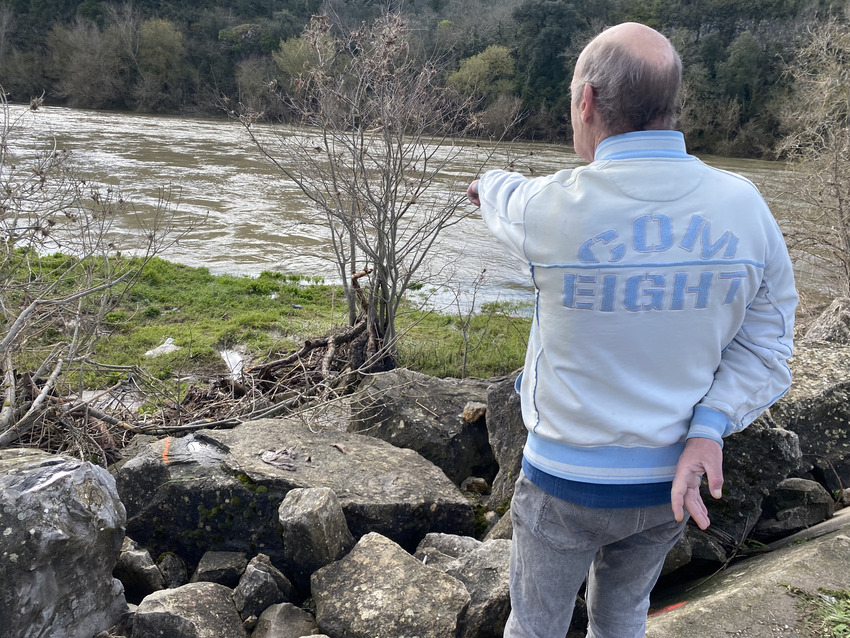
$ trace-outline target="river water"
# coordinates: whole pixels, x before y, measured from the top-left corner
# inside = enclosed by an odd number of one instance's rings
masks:
[[[116,244],[129,247],[138,245],[139,225],[150,219],[163,191],[171,191],[171,206],[177,228],[196,227],[160,256],[192,266],[205,266],[212,272],[255,276],[265,270],[322,277],[329,282],[338,281],[327,232],[300,191],[261,156],[239,123],[226,120],[195,119],[46,107],[32,113],[13,107],[27,125],[26,144],[43,149],[53,145],[71,152],[71,164],[82,178],[120,188],[124,197],[133,203],[135,213],[115,221]],[[468,205],[459,212],[469,215],[442,233],[420,278],[425,285],[420,293],[441,308],[451,308],[457,298],[466,306],[476,290],[476,302],[531,299],[531,289],[520,265],[487,232],[478,212]],[[510,165],[528,176],[577,166],[581,161],[568,146],[537,143],[513,143],[487,161],[490,169]],[[464,153],[444,170],[430,195],[450,198],[462,193],[482,160],[482,153],[474,141],[462,142]],[[710,157],[706,162],[741,173],[755,182],[768,199],[777,190],[784,170],[782,164],[752,160],[733,160]],[[472,284],[485,270],[480,287]]]

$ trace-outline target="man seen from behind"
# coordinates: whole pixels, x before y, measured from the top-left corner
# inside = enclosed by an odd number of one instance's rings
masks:
[[[532,180],[503,170],[490,171],[469,186],[468,195],[497,239],[528,265],[537,298],[523,375],[517,380],[528,438],[511,508],[514,531],[511,561],[511,613],[504,634],[507,638],[563,638],[569,626],[576,593],[587,578],[588,638],[637,638],[644,635],[650,594],[667,554],[682,533],[688,513],[703,530],[710,524],[699,489],[704,475],[713,498],[721,498],[723,437],[745,428],[789,388],[794,313],[797,301],[790,260],[779,228],[755,186],[742,177],[709,167],[686,152],[683,135],[674,130],[681,77],[681,59],[665,36],[642,24],[626,23],[605,30],[588,44],[578,59],[571,87],[575,151],[590,164]]]

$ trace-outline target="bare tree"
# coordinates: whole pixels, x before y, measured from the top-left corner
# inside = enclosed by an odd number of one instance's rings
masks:
[[[70,107],[103,108],[120,104],[122,94],[126,87],[121,71],[124,65],[116,41],[104,37],[99,26],[93,21],[80,18],[68,27],[57,25],[52,28],[48,37],[51,65],[58,77],[57,86],[60,95],[66,98]]]
[[[781,147],[788,157],[794,175],[789,191],[796,205],[792,211],[793,223],[788,233],[789,247],[797,250],[814,265],[819,278],[828,292],[850,296],[850,94],[847,89],[850,85],[850,27],[833,20],[810,29],[807,41],[788,70],[793,80],[794,92],[785,119],[790,132]]]
[[[0,391],[4,397],[0,415],[0,447],[6,447],[37,426],[52,423],[73,430],[73,421],[67,413],[68,404],[58,397],[71,394],[70,380],[86,366],[95,366],[91,359],[93,346],[103,330],[103,319],[146,263],[174,235],[166,217],[168,206],[164,201],[153,225],[143,228],[136,258],[124,257],[110,238],[111,225],[116,216],[131,214],[128,204],[116,190],[75,179],[68,171],[65,153],[55,148],[39,151],[28,144],[24,120],[28,112],[18,108],[16,117],[0,89],[0,283]]]
[[[296,67],[304,70],[291,78],[292,85],[285,88],[288,103],[299,115],[305,129],[259,126],[260,113],[242,112],[242,123],[262,153],[308,197],[328,228],[336,264],[346,293],[350,323],[366,318],[366,358],[380,365],[391,365],[396,351],[396,318],[407,290],[415,283],[438,236],[464,217],[465,186],[445,169],[467,153],[468,166],[482,166],[491,154],[473,144],[463,144],[455,136],[467,133],[475,126],[474,101],[454,95],[440,85],[439,64],[434,61],[418,61],[410,51],[407,24],[399,14],[386,13],[370,26],[365,25],[345,36],[336,35],[327,16],[314,17],[300,39],[311,49],[308,56],[302,47]],[[432,188],[439,179],[443,196],[436,196]]]

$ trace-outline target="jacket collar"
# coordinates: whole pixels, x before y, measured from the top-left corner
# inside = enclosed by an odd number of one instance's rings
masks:
[[[652,130],[648,131],[636,131],[609,137],[602,141],[595,150],[594,161],[642,158],[678,158],[683,159],[692,157],[687,154],[683,135],[680,131],[666,130]]]

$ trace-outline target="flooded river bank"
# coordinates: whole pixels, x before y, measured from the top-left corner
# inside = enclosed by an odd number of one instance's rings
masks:
[[[169,191],[177,228],[195,227],[185,238],[162,254],[163,258],[193,266],[206,266],[211,272],[255,276],[265,270],[322,277],[329,282],[338,281],[327,230],[302,193],[259,154],[238,122],[89,111],[61,108],[44,108],[26,116],[28,144],[41,149],[55,145],[71,152],[71,164],[81,177],[119,188],[138,213],[119,220],[113,230],[122,245],[132,245],[142,223],[151,215],[163,193]],[[457,294],[467,292],[486,268],[478,300],[530,299],[532,293],[519,263],[509,256],[486,230],[477,210],[467,205],[459,212],[469,214],[442,234],[430,257],[427,288],[436,292],[437,304],[450,304]],[[581,160],[567,146],[536,143],[517,143],[507,147],[487,164],[491,169],[512,164],[520,173],[537,175],[579,165]],[[761,161],[705,158],[709,163],[741,173],[757,183],[768,198],[785,169],[781,164]],[[446,179],[435,183],[433,197],[452,198],[475,176],[475,166],[465,158],[447,166]]]

